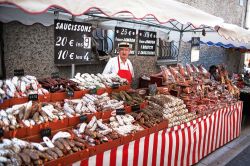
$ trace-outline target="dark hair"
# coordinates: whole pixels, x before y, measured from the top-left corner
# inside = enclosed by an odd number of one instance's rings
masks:
[[[210,66],[209,71],[211,73],[217,71],[215,70],[219,68],[215,65],[211,65],[213,66]]]

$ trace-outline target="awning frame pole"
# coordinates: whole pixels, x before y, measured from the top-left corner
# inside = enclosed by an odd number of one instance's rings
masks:
[[[177,63],[179,63],[180,59],[180,51],[181,43],[183,36],[183,25],[181,25],[180,35],[179,42],[178,50]]]
[[[71,78],[74,78],[75,74],[75,64],[71,64]],[[75,21],[75,16],[72,15],[72,21]]]

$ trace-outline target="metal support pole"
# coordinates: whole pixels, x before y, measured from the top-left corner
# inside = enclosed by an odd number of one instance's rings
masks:
[[[71,78],[74,78],[75,74],[75,64],[71,64]],[[72,21],[75,21],[75,16],[72,15]]]
[[[179,42],[178,50],[177,63],[179,63],[180,59],[180,51],[181,43],[183,36],[183,26],[182,24],[181,28]]]
[[[75,64],[72,64],[71,67],[71,78],[74,78],[75,74]]]

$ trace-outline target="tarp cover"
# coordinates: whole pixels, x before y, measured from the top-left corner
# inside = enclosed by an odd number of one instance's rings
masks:
[[[243,42],[247,43],[250,42],[250,31],[236,25],[232,24],[224,23],[222,23],[215,27],[215,28],[221,36],[222,36],[227,39],[236,40],[240,41],[238,42]]]
[[[107,16],[114,16],[120,13],[129,13],[134,17],[132,18],[142,19],[148,16],[153,16],[160,23],[165,23],[171,20],[176,20],[183,24],[191,23],[195,26],[205,25],[213,27],[223,22],[223,19],[210,14],[183,3],[172,0],[41,0],[0,0],[0,3],[9,4],[13,4],[20,8],[26,12],[34,14],[46,12],[49,8],[54,7],[60,8],[65,10],[73,15],[81,15],[87,12],[92,9],[97,9]]]

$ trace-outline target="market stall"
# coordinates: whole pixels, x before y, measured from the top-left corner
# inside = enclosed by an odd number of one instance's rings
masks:
[[[139,165],[144,163],[149,165],[153,164],[170,165],[174,164],[181,165],[192,165],[218,148],[236,138],[240,135],[243,103],[237,100],[237,91],[226,79],[227,85],[223,88],[222,84],[206,79],[207,73],[204,69],[193,71],[180,65],[175,68],[171,67],[167,76],[165,87],[158,88],[159,92],[143,98],[142,96],[148,95],[145,90],[129,91],[129,86],[119,77],[111,78],[112,82],[104,79],[100,82],[96,82],[103,75],[93,76],[93,81],[86,84],[80,84],[88,74],[78,74],[72,80],[76,82],[70,87],[85,89],[76,91],[61,87],[55,91],[54,84],[51,77],[49,86],[44,81],[49,79],[40,80],[43,88],[47,88],[49,92],[46,96],[29,94],[27,98],[14,98],[5,100],[0,112],[2,129],[1,133],[4,138],[1,144],[5,151],[1,162],[8,163],[32,163],[50,165],[66,164],[81,165],[89,164],[104,165],[109,164],[113,165],[128,164]],[[89,88],[98,85],[104,87],[93,90]],[[180,91],[175,94],[179,98],[169,95],[173,91]],[[14,87],[15,85],[8,81],[7,86]],[[114,87],[114,82],[121,83]],[[168,69],[164,67],[164,72],[167,73]],[[39,153],[44,152],[46,157]],[[14,155],[20,151],[20,155]],[[223,78],[228,76],[222,74]],[[188,89],[191,84],[193,88]],[[183,80],[184,75],[187,81]],[[12,145],[18,149],[13,149]],[[62,90],[66,92],[57,92]]]
[[[0,134],[1,138],[0,149],[2,153],[0,160],[3,164],[28,165],[32,164],[39,165],[154,165],[190,165],[194,164],[215,150],[236,138],[240,135],[243,103],[239,100],[239,91],[228,78],[228,73],[223,67],[219,68],[221,81],[217,82],[210,79],[208,71],[201,66],[189,65],[183,66],[179,64],[175,67],[160,66],[162,71],[154,76],[158,87],[154,84],[144,89],[138,89],[132,90],[127,81],[117,76],[101,74],[83,73],[74,73],[74,66],[72,66],[72,79],[59,77],[58,73],[53,73],[51,77],[39,78],[29,75],[22,70],[14,70],[14,77],[0,81],[0,95],[2,103],[0,105]],[[222,19],[178,2],[170,0],[166,1],[160,1],[153,6],[151,1],[121,1],[115,3],[108,1],[78,1],[74,4],[70,1],[21,1],[10,0],[0,2],[14,5],[28,13],[44,13],[38,21],[51,26],[54,21],[54,15],[63,9],[75,16],[85,14],[89,15],[93,13],[98,17],[124,17],[124,13],[135,19],[142,19],[153,16],[158,23],[171,23],[175,19],[181,23],[181,30],[177,26],[166,28],[181,32],[179,37],[181,42],[183,30],[190,28],[194,29],[198,27],[212,29],[217,25],[221,25]],[[55,59],[55,63],[63,63],[74,64],[87,62],[91,53],[91,25],[87,23],[75,22],[73,17],[71,22],[63,20],[55,20],[55,55],[63,57],[71,51],[70,55],[78,54],[78,48],[83,46],[85,55],[73,62],[66,58]],[[79,43],[75,48],[71,47],[67,48],[69,38],[74,40],[83,38],[86,43]],[[31,24],[37,20],[25,21],[24,13],[19,19],[23,22]],[[156,32],[150,32],[147,38],[141,41],[151,38],[156,39]],[[71,29],[72,25],[85,33],[80,34]],[[136,34],[131,35],[138,30],[130,30],[131,39],[136,39]],[[6,22],[13,20],[13,13],[9,13]],[[166,5],[171,11],[165,13]],[[69,18],[68,14],[63,14],[63,18]],[[44,21],[46,15],[52,18]],[[158,29],[164,27],[161,25],[155,25]],[[62,34],[67,34],[67,38],[60,36]],[[249,41],[248,37],[241,40]],[[49,9],[53,11],[45,13]],[[147,25],[153,25],[154,21]],[[182,24],[188,24],[184,28]],[[144,33],[143,29],[138,31]]]
[[[238,102],[238,103],[216,111],[209,115],[175,127],[158,131],[147,136],[130,142],[130,143],[119,146],[111,150],[109,150],[91,157],[89,159],[74,163],[75,166],[80,165],[155,165],[192,165],[196,163],[201,159],[208,155],[216,149],[221,147],[232,140],[236,138],[240,135],[242,110],[242,102]]]

